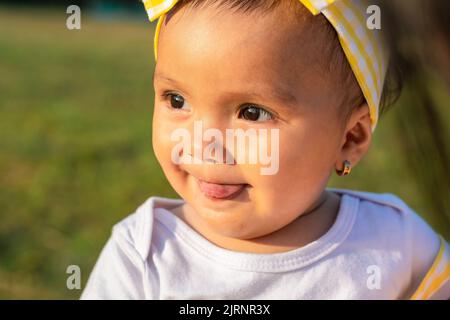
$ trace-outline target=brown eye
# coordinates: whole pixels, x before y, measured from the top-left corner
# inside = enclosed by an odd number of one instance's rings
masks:
[[[170,98],[170,102],[172,107],[178,109],[182,109],[184,104],[184,98],[179,95],[175,95],[171,94]]]
[[[253,121],[266,121],[271,120],[273,119],[273,115],[267,111],[259,107],[253,106],[248,106],[250,107],[246,107],[242,108],[239,114],[239,117],[243,118],[244,120]]]
[[[164,94],[164,98],[170,100],[169,103],[170,103],[170,107],[174,109],[178,109],[189,110],[188,104],[185,101],[184,97],[181,96],[181,95],[173,93],[166,93],[168,94]]]

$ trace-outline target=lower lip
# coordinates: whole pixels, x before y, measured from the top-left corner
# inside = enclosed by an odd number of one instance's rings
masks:
[[[214,200],[229,200],[237,197],[245,188],[248,184],[219,184],[211,183],[197,179],[196,179],[201,192],[208,198]]]

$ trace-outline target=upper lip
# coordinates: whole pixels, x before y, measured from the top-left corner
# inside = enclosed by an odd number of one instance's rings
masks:
[[[220,175],[218,175],[218,171],[215,175],[213,172],[207,172],[211,174],[206,174],[200,171],[196,172],[187,168],[180,167],[180,169],[194,178],[199,181],[200,181],[212,184],[227,185],[249,185],[248,183],[244,182],[242,178],[236,175],[231,172],[224,172]]]
[[[208,183],[212,184],[227,185],[245,185],[248,183],[230,183],[221,181],[211,180],[206,179],[196,178],[197,180]]]
[[[205,177],[205,175],[194,174],[190,171],[184,170],[185,172],[196,179],[196,180],[204,182],[213,184],[228,185],[246,185],[249,183],[243,182],[241,178],[236,177],[236,179],[233,179],[233,177],[228,177],[225,179],[220,178],[222,177]]]

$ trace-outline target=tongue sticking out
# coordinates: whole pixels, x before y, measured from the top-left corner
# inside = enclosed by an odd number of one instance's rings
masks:
[[[200,180],[198,180],[199,187],[202,193],[206,195],[207,197],[212,198],[218,199],[231,198],[238,195],[239,192],[245,188],[246,184],[219,184],[211,183]]]

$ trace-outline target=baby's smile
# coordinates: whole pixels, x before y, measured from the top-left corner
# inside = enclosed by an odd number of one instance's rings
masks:
[[[218,164],[207,164],[205,165],[196,165],[186,166],[182,165],[178,168],[186,175],[187,186],[188,185],[199,206],[226,213],[226,211],[231,210],[241,202],[248,201],[250,190],[252,187],[242,176],[233,172],[235,166],[230,166],[227,174],[217,175],[221,172],[214,169]],[[203,166],[208,166],[208,171],[204,170]]]

